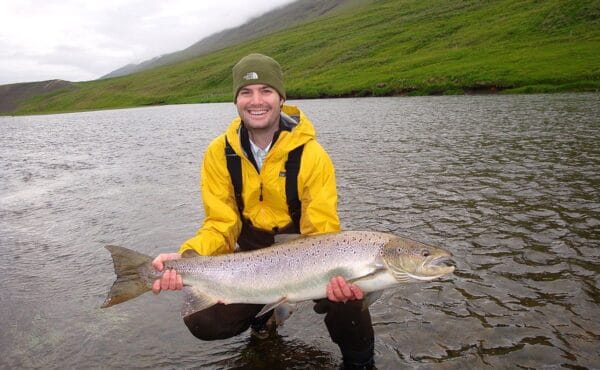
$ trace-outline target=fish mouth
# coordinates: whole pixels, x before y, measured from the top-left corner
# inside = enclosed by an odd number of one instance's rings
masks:
[[[455,267],[454,261],[449,257],[451,256],[440,256],[429,261],[429,263],[425,264],[431,267]]]
[[[421,269],[423,273],[419,280],[432,280],[440,277],[447,274],[454,272],[455,268],[454,261],[451,260],[450,256],[443,255],[445,256],[438,256],[424,262]]]

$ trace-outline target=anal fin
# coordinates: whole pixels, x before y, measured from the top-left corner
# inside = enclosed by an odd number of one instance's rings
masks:
[[[282,297],[282,298],[275,302],[270,304],[265,305],[262,309],[255,317],[258,317],[263,315],[269,311],[273,309],[274,309],[287,301],[287,298],[286,297]]]

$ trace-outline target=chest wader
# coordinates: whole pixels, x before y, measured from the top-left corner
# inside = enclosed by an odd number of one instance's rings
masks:
[[[297,179],[300,167],[300,163],[304,145],[298,147],[288,153],[288,158],[285,164],[286,197],[289,214],[292,220],[289,224],[281,228],[276,227],[271,230],[266,230],[255,227],[250,220],[243,216],[244,205],[242,195],[243,184],[242,182],[241,159],[233,149],[225,137],[225,152],[227,163],[227,167],[232,181],[236,203],[242,223],[242,229],[237,241],[241,251],[247,251],[259,249],[273,245],[276,234],[300,234],[301,204],[297,189]],[[264,330],[267,322],[273,314],[273,309],[263,315],[252,319],[250,324],[254,331],[258,332]]]
[[[242,182],[241,159],[233,149],[225,137],[225,153],[227,162],[227,166],[233,185],[236,203],[242,223],[242,229],[237,241],[239,246],[242,251],[246,251],[258,249],[270,246],[274,243],[275,234],[289,234],[300,233],[301,204],[297,189],[297,180],[301,158],[304,146],[300,146],[289,152],[285,166],[286,196],[289,214],[292,220],[289,224],[281,228],[276,227],[271,230],[266,230],[255,227],[250,220],[243,216],[244,205],[242,195],[243,186]]]
[[[242,252],[272,246],[276,234],[287,233],[300,233],[301,203],[299,199],[297,188],[297,178],[300,166],[300,162],[304,146],[300,146],[289,153],[285,166],[286,174],[286,195],[289,212],[292,222],[284,227],[271,230],[265,230],[255,227],[252,222],[243,216],[243,211],[241,158],[236,154],[226,139],[225,152],[228,170],[233,184],[236,203],[242,223],[242,229],[237,241]],[[265,304],[226,304],[219,303],[213,306],[185,317],[184,322],[192,334],[202,340],[213,340],[229,338],[246,330],[251,326],[254,330],[263,328],[273,312],[272,310],[259,317],[255,317]]]
[[[349,301],[345,303],[334,303],[325,298],[316,301],[314,309],[318,314],[326,314],[324,320],[332,340],[339,346],[342,353],[344,368],[349,369],[372,369],[374,364],[374,335],[369,310],[362,307],[362,301]],[[300,233],[301,204],[297,190],[297,180],[303,148],[301,146],[290,152],[285,166],[286,174],[286,195],[289,212],[292,222],[281,229],[265,230],[255,227],[243,214],[241,159],[233,150],[225,138],[226,142],[225,152],[228,170],[233,184],[237,207],[242,221],[242,230],[237,241],[242,251],[264,248],[274,244],[274,235],[282,233]],[[255,330],[263,328],[272,314],[272,310],[259,317],[254,317],[265,306],[261,304],[225,304],[219,304],[185,317],[184,321],[193,335],[203,340],[225,339],[241,333],[251,327]]]

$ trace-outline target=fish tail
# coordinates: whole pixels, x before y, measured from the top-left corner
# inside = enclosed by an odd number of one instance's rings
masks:
[[[117,246],[110,245],[106,247],[112,255],[115,273],[117,277],[111,288],[107,297],[101,307],[106,308],[126,301],[134,298],[150,290],[151,290],[153,268],[151,264],[153,258],[129,249]]]

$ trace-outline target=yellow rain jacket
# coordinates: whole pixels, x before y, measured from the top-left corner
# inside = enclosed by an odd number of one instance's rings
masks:
[[[285,164],[289,152],[301,145],[305,144],[298,176],[298,194],[301,204],[300,233],[306,235],[340,231],[340,225],[337,213],[337,193],[334,167],[328,155],[316,139],[315,129],[311,123],[297,107],[284,105],[282,111],[299,122],[291,131],[282,130],[278,138],[269,151],[259,173],[244,153],[239,136],[241,121],[239,117],[234,120],[224,134],[213,140],[206,150],[201,171],[201,190],[206,217],[196,236],[188,240],[180,247],[179,254],[191,249],[201,255],[213,255],[233,252],[242,227],[242,222],[239,216],[232,183],[227,167],[225,155],[225,135],[233,150],[241,157],[244,211],[244,217],[250,220],[255,227],[266,230],[286,227],[291,221],[286,200],[285,183]]]

